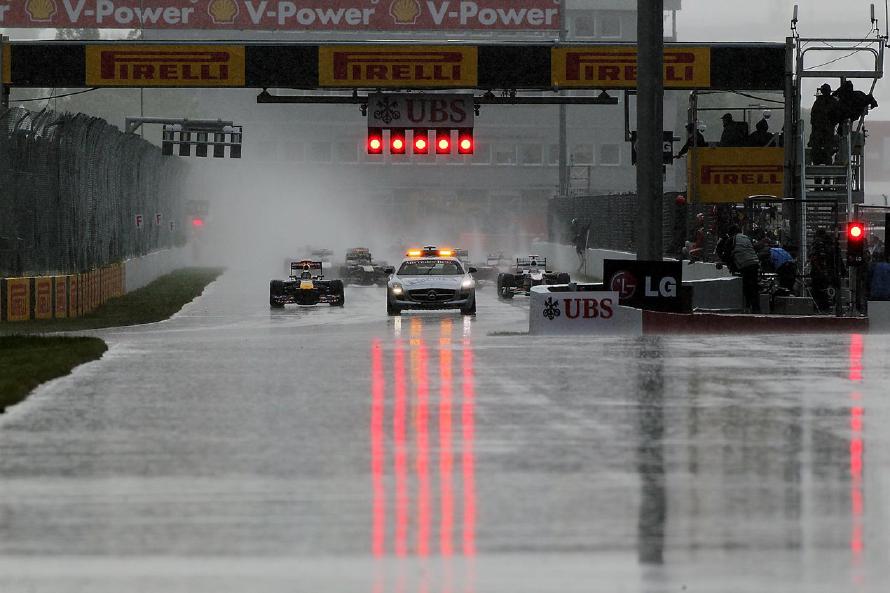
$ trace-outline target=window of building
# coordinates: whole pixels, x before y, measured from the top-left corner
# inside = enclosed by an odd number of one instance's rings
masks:
[[[574,37],[594,37],[596,33],[595,30],[595,20],[592,13],[585,13],[577,15],[574,19]]]
[[[474,153],[471,158],[471,163],[481,165],[491,165],[491,145],[486,143],[480,143],[477,139],[474,149]]]
[[[330,163],[332,159],[332,150],[331,143],[327,142],[311,142],[309,145],[309,152],[307,160],[313,163]]]
[[[516,164],[516,146],[512,144],[496,144],[494,148],[494,155],[495,163],[499,165],[505,165]]]
[[[571,154],[571,160],[572,164],[581,165],[590,165],[594,164],[594,153],[592,144],[578,144],[573,147]]]
[[[620,146],[617,144],[603,144],[600,148],[600,158],[599,160],[601,165],[610,166],[617,166],[621,164],[621,155]]]
[[[543,161],[543,147],[539,144],[521,144],[519,147],[519,163],[523,165],[541,165]]]
[[[299,142],[291,142],[284,142],[284,157],[287,162],[305,162],[305,148],[303,143]]]
[[[257,144],[256,152],[257,158],[261,161],[268,162],[277,161],[279,157],[278,154],[278,142],[262,142]]]
[[[617,14],[603,13],[600,18],[600,36],[604,38],[620,38],[622,34],[621,17]]]
[[[339,142],[334,145],[335,151],[335,161],[345,163],[354,163],[358,162],[358,152],[356,144],[351,142]]]
[[[552,144],[547,147],[547,159],[546,164],[549,166],[559,166],[559,145],[555,144]]]

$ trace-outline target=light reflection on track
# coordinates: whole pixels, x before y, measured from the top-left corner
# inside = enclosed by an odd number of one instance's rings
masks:
[[[436,564],[417,583],[417,593],[432,591],[472,593],[475,589],[473,564],[465,559],[476,554],[476,492],[474,446],[475,432],[475,393],[471,320],[436,317],[413,316],[394,320],[392,341],[374,339],[371,345],[371,409],[372,553],[378,562],[373,591],[407,591],[406,562],[412,557]],[[394,498],[393,529],[388,530],[389,496]],[[387,442],[392,448],[392,476],[387,476]],[[395,556],[397,563],[395,571],[385,569],[387,559]],[[459,553],[466,558],[455,563],[450,559]],[[385,418],[390,409],[392,416],[391,425]],[[432,431],[438,431],[438,439],[431,440]],[[438,497],[435,501],[434,486],[437,482]],[[459,473],[455,472],[455,461],[460,463]],[[430,545],[438,539],[438,550]],[[390,368],[392,381],[386,380]]]

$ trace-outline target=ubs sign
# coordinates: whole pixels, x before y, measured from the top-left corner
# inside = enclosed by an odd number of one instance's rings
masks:
[[[368,98],[368,128],[471,128],[474,124],[474,101],[472,95],[434,94],[374,94]]]

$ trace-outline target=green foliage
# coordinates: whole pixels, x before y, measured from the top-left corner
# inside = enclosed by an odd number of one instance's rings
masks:
[[[76,366],[100,358],[107,349],[106,344],[98,338],[78,337],[0,336],[0,412],[24,399],[30,391],[42,383],[67,374]]]

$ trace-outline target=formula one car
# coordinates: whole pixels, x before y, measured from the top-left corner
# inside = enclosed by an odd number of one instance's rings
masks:
[[[498,295],[505,299],[512,299],[514,295],[519,294],[529,295],[532,287],[539,285],[567,284],[571,281],[569,274],[555,272],[547,268],[547,259],[536,255],[530,255],[526,258],[518,258],[512,272],[499,274],[497,280]]]
[[[333,251],[329,249],[317,249],[307,246],[303,254],[308,253],[308,255],[302,255],[298,258],[285,258],[284,263],[285,273],[290,273],[291,269],[291,264],[295,261],[318,261],[322,262],[324,276],[331,277],[335,276],[334,269],[332,261]]]
[[[509,270],[511,263],[503,254],[502,252],[488,254],[487,258],[485,263],[477,265],[477,273],[473,276],[478,281],[488,281],[495,282],[500,274]]]
[[[282,308],[289,303],[301,305],[315,305],[321,303],[342,307],[345,303],[344,286],[342,280],[324,280],[322,261],[302,260],[298,262],[292,262],[289,280],[271,280],[270,285],[270,307],[275,308]]]
[[[387,281],[386,264],[382,262],[374,263],[369,249],[361,247],[347,249],[345,263],[341,268],[339,277],[346,283],[365,285],[385,285]]]
[[[398,269],[387,268],[388,273],[392,274],[387,284],[387,313],[391,316],[400,315],[403,310],[410,309],[428,310],[433,309],[459,309],[463,315],[476,315],[475,282],[471,275],[476,269],[466,266],[449,250],[428,246],[422,249],[414,249],[410,250]]]

